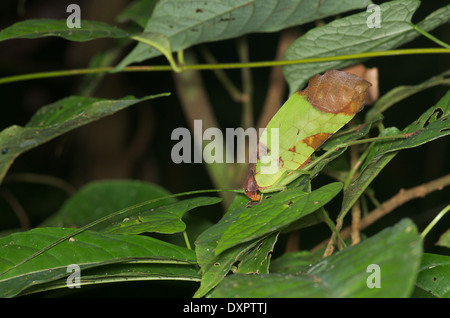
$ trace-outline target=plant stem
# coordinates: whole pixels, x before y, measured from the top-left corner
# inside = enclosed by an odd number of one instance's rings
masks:
[[[310,58],[298,60],[270,61],[240,63],[202,64],[177,66],[177,70],[203,70],[230,69],[267,67],[280,66],[300,64],[326,62],[342,60],[360,59],[367,58],[387,56],[412,55],[421,54],[450,54],[450,49],[444,48],[419,48],[417,49],[409,49],[391,50],[375,52],[369,52],[354,54],[326,57]],[[48,78],[96,73],[108,72],[114,69],[114,67],[104,67],[100,68],[77,69],[58,71],[33,73],[0,78],[0,84],[36,79]],[[129,66],[124,68],[122,72],[136,72],[159,71],[171,71],[174,69],[169,65],[157,65],[155,66]]]
[[[241,126],[242,126],[244,130],[248,128],[253,126],[253,102],[252,104],[253,96],[253,87],[252,82],[251,69],[247,67],[241,68],[242,89],[243,93],[242,98]],[[248,41],[245,36],[241,37],[237,40],[238,54],[239,58],[242,63],[248,63],[249,59],[249,50]]]
[[[449,204],[442,210],[440,212],[425,229],[421,234],[422,241],[425,237],[429,232],[442,217],[449,211],[450,211],[450,204]]]
[[[340,242],[344,249],[345,248],[347,247],[345,242],[339,233],[339,232],[333,222],[324,208],[322,207],[321,209],[324,217],[327,224],[335,235],[336,235]]]
[[[362,218],[359,224],[359,230],[362,230],[374,223],[382,217],[388,214],[398,207],[411,200],[421,197],[425,197],[427,194],[437,190],[441,190],[445,187],[450,186],[450,173],[437,179],[406,190],[401,189],[398,193],[386,201]],[[341,236],[345,239],[349,237],[351,233],[351,227],[349,226],[340,231]],[[325,240],[312,249],[313,252],[329,242],[329,240]]]
[[[233,100],[237,102],[242,102],[242,92],[236,87],[232,81],[227,75],[223,69],[217,69],[212,71],[221,83],[228,93]],[[208,64],[217,64],[217,60],[209,50],[204,46],[200,46],[199,49],[202,56]]]
[[[429,39],[439,45],[445,48],[450,48],[450,45],[442,41],[425,31],[421,29],[416,25],[412,23],[409,24],[415,29],[415,30]]]
[[[187,232],[185,231],[183,231],[183,235],[186,245],[189,250],[192,250],[189,240],[188,235],[187,237]]]
[[[32,183],[51,186],[62,190],[70,196],[76,193],[76,189],[72,185],[63,180],[59,178],[47,175],[31,173],[17,173],[6,177],[4,180],[5,183],[10,182],[23,182]]]
[[[408,136],[404,134],[398,134],[396,135],[384,136],[368,138],[346,142],[339,144],[333,147],[327,151],[321,156],[317,159],[308,164],[303,168],[300,170],[309,170],[315,166],[321,161],[325,159],[339,149],[342,148],[351,146],[361,144],[372,142],[385,141],[399,139],[403,139],[408,138]]]

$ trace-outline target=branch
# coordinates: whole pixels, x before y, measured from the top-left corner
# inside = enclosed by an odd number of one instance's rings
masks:
[[[390,199],[382,203],[381,206],[373,210],[366,216],[360,220],[358,230],[362,230],[374,223],[382,217],[388,214],[395,209],[407,202],[417,198],[422,198],[434,191],[441,190],[445,187],[450,185],[450,173],[442,177],[407,190],[402,189],[394,196]],[[352,229],[350,225],[340,232],[343,239],[348,238],[351,234]],[[320,248],[330,240],[328,238],[312,249],[312,251],[316,250]]]

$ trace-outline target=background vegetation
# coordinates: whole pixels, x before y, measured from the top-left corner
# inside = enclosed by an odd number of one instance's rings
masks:
[[[448,176],[449,134],[449,48],[415,31],[408,21],[448,44],[450,9],[447,1],[422,1],[410,0],[383,2],[381,29],[360,28],[361,33],[351,33],[346,26],[366,22],[368,1],[345,1],[337,7],[329,1],[310,1],[303,8],[300,1],[285,1],[292,18],[288,19],[280,6],[271,12],[269,6],[273,1],[256,1],[246,6],[229,1],[201,1],[188,3],[176,1],[76,1],[81,6],[82,30],[66,29],[67,6],[75,1],[1,1],[0,6],[0,91],[3,97],[0,112],[0,228],[2,232],[0,255],[0,293],[5,297],[21,295],[79,296],[108,295],[130,296],[307,297],[448,297],[450,292],[448,244],[443,233],[448,233],[448,213],[435,225],[423,241],[419,235],[449,203]],[[382,219],[371,220],[357,238],[344,228],[359,221],[353,200],[341,232],[348,246],[325,259],[321,259],[332,231],[326,222],[310,221],[323,211],[299,207],[294,214],[284,212],[285,201],[303,202],[299,190],[309,191],[309,179],[301,178],[298,189],[273,196],[269,202],[247,209],[248,198],[225,192],[164,199],[138,208],[133,205],[172,194],[205,189],[238,189],[246,177],[246,165],[173,164],[171,132],[178,127],[191,127],[194,119],[202,119],[205,127],[263,127],[292,91],[303,88],[311,76],[329,69],[339,69],[363,63],[366,69],[377,68],[379,74],[370,81],[377,84],[379,97],[359,113],[355,123],[370,123],[372,129],[349,138],[373,137],[387,127],[424,129],[434,121],[438,131],[427,131],[423,140],[413,139],[412,145],[392,144],[394,157],[375,152],[387,161],[369,174],[373,180],[347,197],[358,200],[363,218],[381,203],[391,203]],[[335,223],[339,215],[345,194],[335,181],[344,181],[350,166],[366,148],[345,151],[314,178],[310,189]],[[238,63],[329,57],[362,53],[358,58],[275,67],[244,67]],[[84,263],[82,289],[66,289],[67,264]],[[366,288],[367,264],[382,264],[382,289]],[[144,32],[154,32],[141,37],[172,54],[182,72],[171,71],[166,55],[130,37]],[[430,47],[434,54],[401,54],[368,58],[365,53]],[[264,212],[261,220],[283,218],[283,224],[253,231],[255,219],[245,224],[243,219]],[[72,231],[119,211],[125,211],[79,234]],[[126,218],[144,224],[144,228],[124,227],[117,225]],[[233,69],[212,69],[218,62],[235,64]],[[184,66],[206,65],[205,70],[185,70]],[[83,242],[96,245],[95,251],[75,245]],[[172,28],[193,24],[172,36]],[[240,284],[252,283],[256,288],[243,290]],[[45,251],[40,250],[64,238],[63,242]],[[242,220],[231,230],[227,221]],[[331,290],[313,280],[318,276]],[[296,292],[290,294],[286,276]],[[10,27],[20,20],[28,24]],[[163,66],[161,71],[146,66]],[[222,254],[210,252],[222,248]],[[248,23],[235,27],[240,20]],[[203,13],[212,17],[202,20]],[[361,263],[350,261],[356,257]]]

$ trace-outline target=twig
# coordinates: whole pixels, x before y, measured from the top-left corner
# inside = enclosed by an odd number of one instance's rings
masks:
[[[220,69],[216,69],[212,71],[223,86],[227,91],[232,99],[236,102],[242,102],[242,97],[243,93],[239,90],[228,76],[224,70]],[[217,64],[218,62],[211,52],[207,49],[208,48],[204,45],[199,46],[199,50],[202,56],[208,64]]]
[[[351,236],[352,246],[358,244],[360,241],[360,237],[359,226],[361,218],[361,213],[360,200],[358,199],[355,203],[352,208],[351,215],[352,213]],[[358,156],[359,154],[359,145],[352,147],[351,146],[350,151],[351,163],[352,171],[355,171],[351,176],[351,180],[352,182],[357,175],[356,171],[359,167],[362,163],[362,160],[359,160]]]
[[[248,128],[253,126],[253,87],[251,69],[245,67],[241,69],[242,87],[243,94],[242,95],[242,110],[241,125],[244,130]],[[249,63],[249,47],[247,37],[243,36],[243,37],[238,38],[237,42],[238,54],[239,58],[242,63]]]
[[[16,173],[10,175],[6,177],[4,181],[5,183],[12,182],[19,182],[32,183],[51,186],[62,190],[70,196],[76,193],[76,189],[69,183],[60,178],[48,175],[31,173]]]
[[[390,199],[382,203],[380,207],[373,210],[366,216],[362,218],[358,228],[359,230],[363,230],[398,207],[411,200],[424,197],[430,193],[437,190],[441,190],[445,187],[450,185],[450,174],[447,175],[407,190],[402,189],[394,196]],[[342,238],[345,239],[349,237],[351,233],[351,227],[348,226],[341,231]],[[329,239],[322,242],[312,249],[313,251],[318,249],[329,242]]]
[[[14,195],[10,192],[5,189],[0,189],[0,196],[4,198],[8,203],[9,204],[16,215],[20,223],[23,230],[29,230],[31,227],[30,221],[23,207]]]

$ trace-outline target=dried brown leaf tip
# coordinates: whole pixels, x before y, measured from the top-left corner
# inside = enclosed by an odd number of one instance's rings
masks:
[[[379,96],[379,79],[378,68],[374,67],[370,69],[362,64],[357,64],[341,70],[358,76],[371,83],[372,85],[366,92],[365,103],[369,105],[373,104],[374,102],[378,100]]]
[[[351,115],[353,115],[361,110],[364,105],[366,90],[372,85],[369,82],[353,74],[336,70],[330,70],[321,75],[316,75],[310,80],[307,89],[298,92],[300,94],[307,97],[309,102],[316,108],[329,113],[345,113]]]

